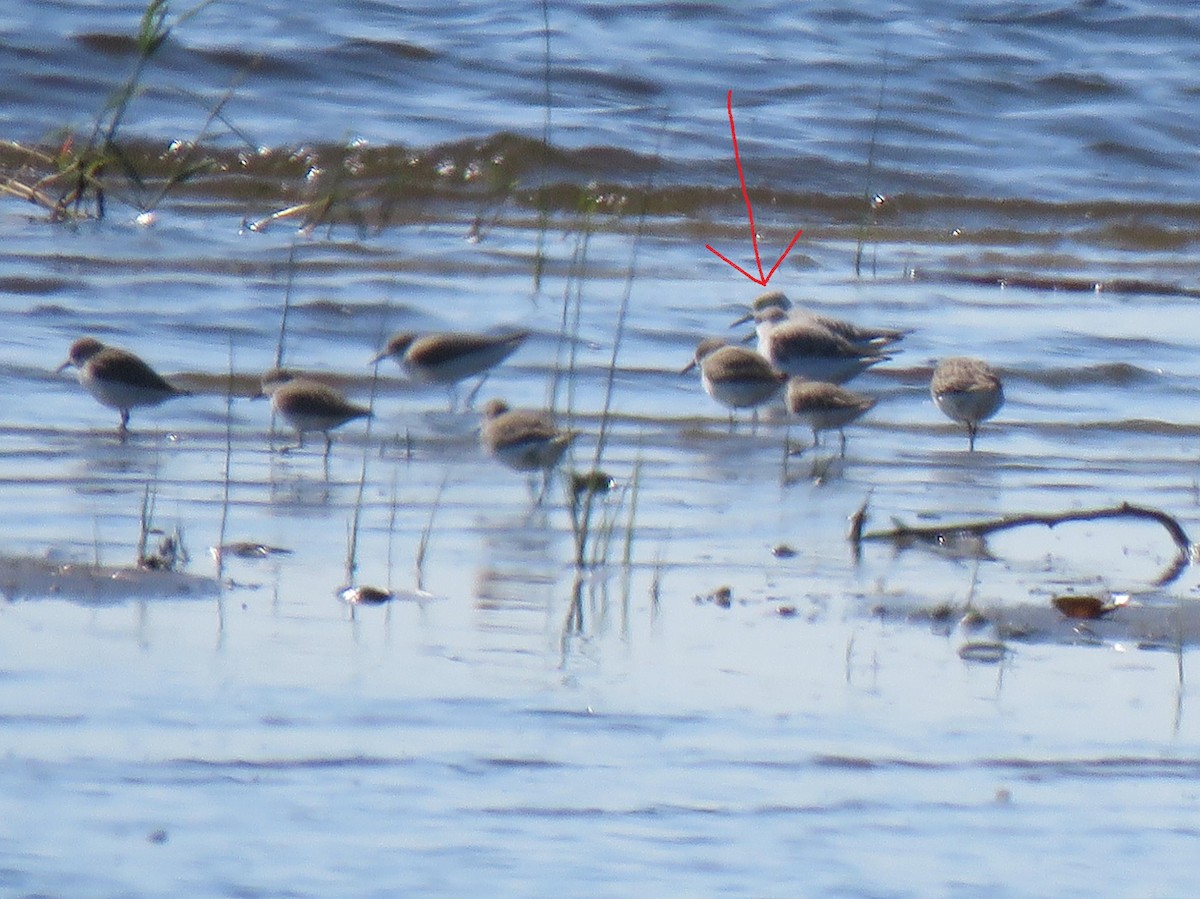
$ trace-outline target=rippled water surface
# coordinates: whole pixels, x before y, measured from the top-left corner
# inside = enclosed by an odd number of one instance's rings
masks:
[[[90,186],[78,206],[49,208],[71,185],[51,173],[91,136],[97,115],[137,65],[138,5],[44,3],[0,8],[2,115],[0,431],[0,735],[0,887],[16,896],[632,895],[1188,895],[1194,875],[1200,736],[1190,696],[1198,578],[1159,523],[1125,519],[1012,529],[985,541],[848,542],[850,518],[866,504],[866,530],[1133,504],[1165,512],[1192,538],[1200,531],[1195,279],[1197,24],[1169,3],[1002,4],[973,12],[914,2],[873,12],[854,4],[448,5],[345,2],[310,8],[230,0],[180,20],[141,76],[102,172],[103,217]],[[700,338],[722,334],[759,290],[704,248],[754,266],[725,105],[730,90],[765,268],[801,227],[805,233],[769,284],[834,316],[912,329],[893,358],[852,383],[880,401],[847,438],[785,458],[809,434],[775,407],[735,425],[683,369]],[[478,448],[478,414],[370,359],[391,331],[527,327],[532,335],[479,393],[554,411],[580,433],[564,471],[603,470],[613,485],[592,507],[582,567],[562,474],[545,494]],[[129,440],[116,439],[117,417],[56,368],[83,333],[133,350],[193,395],[133,413]],[[315,372],[376,413],[337,432],[327,461],[318,440],[295,452],[252,385],[275,361],[281,330],[285,364]],[[1002,373],[1007,400],[974,451],[928,398],[933,363],[950,354],[982,355]],[[174,572],[136,569],[142,520],[180,539],[190,558]],[[1066,620],[1051,599],[1092,594],[1116,607],[1095,621]],[[392,588],[392,603],[351,608],[337,597],[348,582]],[[238,541],[277,550],[215,559],[209,548]]]

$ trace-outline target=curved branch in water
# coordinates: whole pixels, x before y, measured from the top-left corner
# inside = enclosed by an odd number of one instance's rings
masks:
[[[857,526],[851,532],[850,539],[856,554],[861,541],[889,540],[897,544],[907,541],[942,542],[948,538],[970,535],[983,537],[989,534],[1022,526],[1035,524],[1052,527],[1062,523],[1123,518],[1132,518],[1156,522],[1166,529],[1179,551],[1173,563],[1155,583],[1160,586],[1175,580],[1194,558],[1196,548],[1177,519],[1157,509],[1125,503],[1115,506],[1055,513],[1020,513],[972,522],[923,526],[909,526],[897,521],[892,529],[862,533],[861,523],[866,506],[865,502],[855,517]]]

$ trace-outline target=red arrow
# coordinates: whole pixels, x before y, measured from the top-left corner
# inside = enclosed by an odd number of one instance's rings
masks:
[[[740,182],[748,214],[751,236],[758,276],[752,274],[709,245],[705,247],[722,260],[752,281],[762,286],[766,286],[802,234],[802,230],[798,230],[785,250],[768,273],[764,274],[759,250],[756,230],[751,202],[746,185],[737,140],[732,107],[732,90],[729,90],[727,100],[727,106],[734,151]]]

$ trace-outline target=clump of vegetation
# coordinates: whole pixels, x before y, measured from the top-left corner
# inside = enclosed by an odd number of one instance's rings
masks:
[[[120,136],[133,100],[140,92],[147,68],[168,40],[174,28],[197,14],[215,0],[206,0],[170,21],[168,0],[149,0],[140,21],[135,40],[137,57],[132,74],[110,96],[92,122],[90,133],[83,135],[66,129],[53,152],[8,140],[2,146],[15,161],[17,173],[0,176],[0,191],[43,207],[52,222],[105,218],[109,197],[119,185],[132,186],[135,195],[127,201],[143,214],[151,212],[172,189],[200,174],[215,168],[213,159],[193,155],[200,141],[175,142],[170,165],[154,192],[147,195],[147,179]],[[228,92],[209,113],[199,136],[204,135],[229,98]]]
[[[157,495],[148,483],[144,493],[140,521],[139,540],[136,563],[138,568],[143,570],[176,572],[182,570],[190,559],[183,543],[182,529],[177,525],[169,534],[153,526],[154,513]],[[158,536],[157,544],[152,550],[150,546],[150,536]]]

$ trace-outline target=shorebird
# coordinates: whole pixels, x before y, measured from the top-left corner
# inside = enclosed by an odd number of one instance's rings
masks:
[[[305,432],[321,431],[325,439],[325,456],[329,454],[332,441],[330,431],[354,419],[372,416],[371,410],[350,402],[338,392],[329,386],[290,370],[273,368],[262,375],[262,395],[270,395],[272,408],[297,432],[299,442],[295,449],[303,448]]]
[[[374,365],[386,358],[393,358],[411,379],[419,383],[440,384],[446,387],[450,395],[452,409],[457,405],[457,383],[477,375],[484,375],[469,394],[467,401],[469,405],[485,380],[490,369],[498,365],[515,352],[529,335],[530,331],[516,331],[503,334],[488,334],[469,332],[440,332],[422,336],[412,332],[402,332],[392,335],[383,349],[370,362]]]
[[[840,434],[841,456],[845,455],[846,438],[843,427],[855,421],[876,405],[876,398],[852,391],[832,383],[807,380],[795,376],[787,382],[786,401],[789,411],[809,424],[813,432],[815,446],[819,445],[820,431],[836,428]]]
[[[492,399],[484,406],[481,442],[487,453],[515,471],[526,472],[541,471],[546,474],[557,464],[575,437],[575,432],[558,429],[549,414],[540,411],[511,409],[503,399]]]
[[[123,349],[107,346],[91,336],[77,339],[70,347],[68,357],[58,368],[58,373],[72,366],[76,368],[78,381],[101,404],[120,411],[120,422],[118,433],[122,440],[126,437],[131,409],[140,406],[154,406],[174,397],[188,395],[189,391],[174,387],[136,355]]]
[[[763,293],[750,304],[748,312],[733,323],[732,327],[754,320],[757,315],[770,309],[779,309],[785,313],[786,318],[797,321],[808,321],[820,325],[858,348],[863,350],[884,348],[903,339],[911,331],[903,329],[861,326],[849,321],[821,314],[806,308],[796,306],[782,291],[775,290]]]
[[[979,358],[959,356],[946,358],[939,361],[932,375],[930,391],[935,404],[948,417],[967,426],[969,441],[969,450],[973,451],[979,424],[993,416],[1004,403],[1003,385],[1000,378],[993,368]]]
[[[707,338],[698,344],[693,360],[680,373],[684,374],[699,366],[703,386],[708,395],[730,410],[730,427],[734,425],[734,409],[751,408],[757,417],[757,407],[769,401],[778,394],[787,376],[773,368],[770,363],[759,354],[743,347],[731,346],[719,338]]]
[[[814,321],[802,319],[790,319],[782,309],[772,306],[755,314],[758,351],[774,368],[787,374],[811,380],[842,384],[874,365],[892,358],[876,349],[859,347]]]

